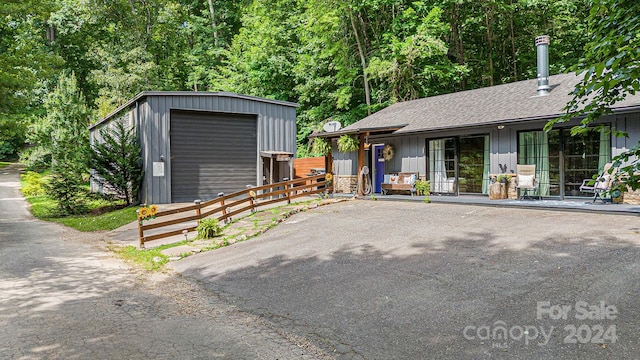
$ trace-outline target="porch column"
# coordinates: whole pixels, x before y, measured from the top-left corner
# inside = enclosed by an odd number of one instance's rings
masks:
[[[289,176],[290,180],[291,180],[295,179],[294,168],[294,158],[292,157],[290,157],[288,161],[289,169]]]
[[[360,180],[360,176],[362,169],[365,165],[365,148],[364,150],[365,134],[360,132],[359,137],[358,159],[358,171],[357,169],[358,183]],[[363,194],[360,186],[358,186],[358,196],[363,196]]]
[[[328,173],[332,173],[333,175],[333,162],[332,149],[329,149],[329,150],[325,158],[325,172]],[[331,142],[331,139],[328,140]]]

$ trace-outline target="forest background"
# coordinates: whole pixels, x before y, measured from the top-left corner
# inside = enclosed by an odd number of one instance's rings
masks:
[[[297,115],[298,157],[313,155],[307,143],[307,136],[329,119],[348,125],[395,102],[533,78],[536,74],[535,36],[545,34],[551,36],[550,58],[551,74],[565,72],[580,61],[588,40],[587,19],[590,9],[589,0],[436,0],[410,1],[388,0],[294,0],[253,1],[203,0],[4,0],[0,5],[0,159],[15,157],[25,143],[36,143],[46,129],[47,109],[57,85],[63,81],[80,95],[68,97],[86,117],[86,125],[95,122],[141,91],[226,91],[300,103]]]

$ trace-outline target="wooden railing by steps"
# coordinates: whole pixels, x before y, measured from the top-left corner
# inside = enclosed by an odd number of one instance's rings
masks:
[[[258,208],[272,204],[285,201],[290,204],[292,199],[319,193],[326,191],[327,187],[326,174],[300,178],[247,189],[215,198],[211,200],[203,202],[195,200],[193,205],[157,212],[154,219],[145,219],[138,215],[138,223],[139,245],[143,249],[145,243],[151,241],[178,235],[184,235],[196,230],[196,226],[188,226],[176,230],[172,230],[145,236],[145,232],[152,230],[200,220],[214,215],[218,220],[227,222],[235,215],[248,211],[255,212]],[[183,213],[185,216],[159,222],[160,218]]]

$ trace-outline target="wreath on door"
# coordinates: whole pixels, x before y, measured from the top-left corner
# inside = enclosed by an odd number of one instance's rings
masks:
[[[394,147],[391,145],[388,144],[384,146],[383,151],[383,156],[385,160],[386,161],[390,161],[394,156],[395,150],[394,152]]]

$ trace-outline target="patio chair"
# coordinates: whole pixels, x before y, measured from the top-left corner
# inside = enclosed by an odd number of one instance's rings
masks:
[[[592,193],[594,194],[593,199],[593,203],[599,198],[604,204],[605,200],[602,195],[606,193],[610,190],[613,176],[614,176],[616,171],[615,167],[611,173],[609,171],[613,165],[612,163],[607,163],[604,167],[602,172],[595,179],[584,179],[581,186],[579,188],[580,192]]]
[[[522,165],[518,164],[516,171],[515,184],[515,188],[519,196],[519,200],[525,199],[528,191],[538,189],[538,183],[536,177],[536,165]],[[520,196],[520,190],[523,190],[522,196]],[[536,196],[541,199],[540,195]]]

